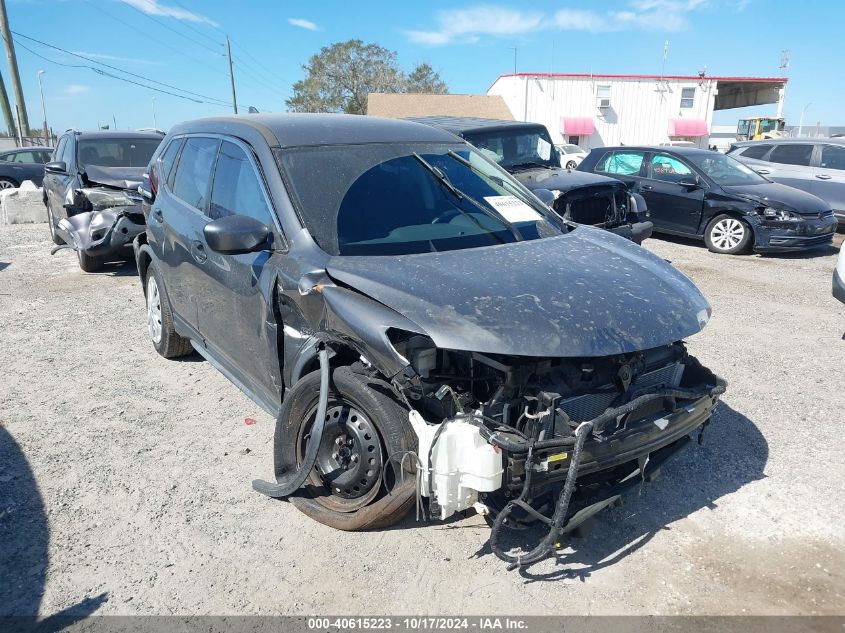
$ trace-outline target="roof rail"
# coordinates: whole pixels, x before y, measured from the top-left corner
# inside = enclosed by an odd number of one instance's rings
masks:
[[[152,132],[157,133],[162,135],[166,135],[166,132],[160,129],[152,127],[142,127],[144,128],[139,128],[135,131],[140,132]]]
[[[72,132],[76,134],[79,134],[80,132],[77,128],[73,127],[69,127],[71,128],[67,128],[64,133]]]

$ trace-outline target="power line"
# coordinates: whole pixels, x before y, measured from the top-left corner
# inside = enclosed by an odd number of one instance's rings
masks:
[[[120,68],[53,45],[23,34],[18,32],[12,31],[15,36],[22,38],[63,53],[110,69],[133,77],[181,92],[210,101],[217,102],[222,105],[227,105],[227,101],[210,96],[186,90],[174,85],[163,82],[135,73]],[[81,66],[90,68],[96,72],[101,72],[97,69],[90,66]]]
[[[223,55],[222,51],[213,49],[204,43],[197,40],[182,33],[170,26],[147,13],[125,0],[119,0],[124,4],[154,22],[178,35],[183,38],[193,42],[196,44],[217,55]]]
[[[265,70],[268,74],[273,75],[279,80],[286,84],[290,83],[287,79],[266,67],[263,63],[258,60],[239,44],[236,41],[232,40],[233,44],[256,65]]]
[[[148,33],[144,33],[144,38],[152,40],[160,44],[186,58],[216,73],[220,72],[220,68],[214,68],[210,65],[188,54],[181,50],[176,48],[160,39]],[[90,0],[85,0],[91,7],[99,11],[111,19],[126,27],[134,33],[138,33],[137,27],[130,24],[109,12],[104,9]]]

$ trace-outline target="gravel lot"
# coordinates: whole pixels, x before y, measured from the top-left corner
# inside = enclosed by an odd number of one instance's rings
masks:
[[[51,256],[46,225],[0,226],[0,614],[381,614],[540,613],[573,614],[842,614],[845,589],[845,467],[841,448],[844,423],[845,307],[830,296],[831,274],[839,246],[802,256],[716,256],[694,242],[650,240],[646,246],[671,261],[699,285],[715,309],[710,325],[689,343],[692,353],[729,380],[729,389],[709,429],[704,447],[694,446],[667,467],[660,479],[629,496],[623,506],[603,513],[595,530],[556,563],[550,560],[522,574],[511,572],[487,548],[488,528],[478,515],[442,524],[416,524],[412,515],[390,531],[342,534],[311,521],[288,504],[252,492],[251,479],[271,476],[272,420],[201,358],[166,362],[147,341],[142,290],[131,263],[89,276],[80,271],[70,250]]]

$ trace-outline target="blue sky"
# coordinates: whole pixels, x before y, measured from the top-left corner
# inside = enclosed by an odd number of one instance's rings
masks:
[[[424,60],[434,65],[454,93],[484,93],[499,74],[512,72],[515,46],[519,72],[590,72],[660,74],[665,40],[670,42],[666,74],[694,74],[706,67],[708,75],[780,76],[781,50],[791,50],[785,112],[788,124],[796,124],[806,104],[805,125],[845,125],[845,47],[841,30],[845,20],[845,3],[817,1],[796,2],[769,0],[642,0],[498,2],[334,1],[291,2],[280,0],[6,0],[12,31],[156,81],[195,93],[198,101],[231,101],[223,42],[226,34],[232,37],[239,105],[283,112],[293,82],[302,77],[301,65],[323,46],[355,37],[397,51],[400,64],[407,69]],[[90,128],[115,121],[120,129],[153,125],[153,107],[159,127],[167,127],[183,119],[230,112],[225,105],[191,102],[98,74],[89,69],[55,64],[96,65],[18,36],[18,57],[31,126],[42,120],[36,72],[42,68],[48,119],[56,131],[69,127]],[[733,123],[748,110],[717,111],[714,123]],[[143,83],[150,81],[100,67],[104,71]],[[7,65],[1,65],[8,92],[13,97]],[[774,114],[774,105],[753,109],[756,114]],[[154,83],[160,90],[177,91]]]

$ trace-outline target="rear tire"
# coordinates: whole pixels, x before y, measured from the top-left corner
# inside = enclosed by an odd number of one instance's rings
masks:
[[[87,273],[99,272],[104,266],[104,261],[100,258],[90,256],[81,251],[77,251],[79,265],[82,270]]]
[[[2,177],[0,180],[0,190],[4,189],[17,188],[19,187],[19,183],[10,178]]]
[[[571,160],[566,163],[566,168],[570,170],[572,170],[576,169],[577,165],[576,161],[572,160]]]
[[[349,367],[340,367],[334,371],[330,387],[326,426],[316,464],[302,488],[290,500],[297,509],[318,522],[340,530],[353,531],[383,528],[401,520],[413,506],[415,498],[415,475],[406,467],[414,464],[412,456],[405,460],[406,470],[404,476],[400,473],[402,455],[417,448],[416,438],[408,420],[408,411],[389,395],[390,387],[384,382],[355,373]],[[319,399],[319,371],[308,374],[297,382],[285,396],[276,429],[275,444],[284,464],[300,464],[305,451],[307,433],[313,423]],[[336,455],[333,437],[341,448],[347,446],[346,437],[352,440],[348,443],[347,466],[326,467]],[[359,431],[349,428],[354,418],[349,411],[362,415],[359,423],[364,430],[375,429],[376,436],[355,436]],[[348,471],[354,471],[358,463],[377,472],[364,471],[362,479],[341,484]],[[351,492],[351,486],[361,483],[362,491]],[[370,438],[362,442],[359,437]]]
[[[721,214],[712,219],[705,229],[704,239],[706,245],[711,252],[722,254],[740,254],[747,250],[753,236],[751,227],[741,219],[725,214]]]
[[[169,359],[187,355],[193,351],[190,340],[176,333],[173,324],[172,313],[160,275],[154,263],[150,262],[144,282],[147,313],[147,324],[152,344],[158,353],[163,357]]]

